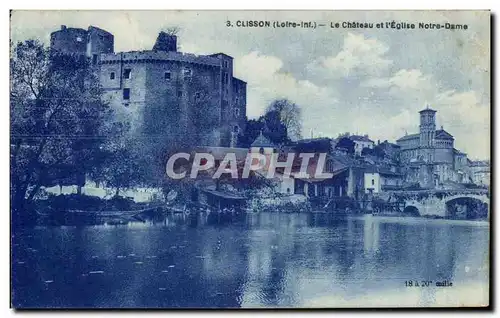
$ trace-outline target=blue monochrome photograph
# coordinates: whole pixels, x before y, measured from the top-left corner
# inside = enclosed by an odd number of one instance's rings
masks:
[[[134,309],[343,308],[488,308],[490,304],[491,118],[490,11],[73,11],[11,10],[10,15],[10,302],[12,309]]]

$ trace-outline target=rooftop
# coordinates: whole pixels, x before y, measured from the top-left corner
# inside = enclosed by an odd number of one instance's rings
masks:
[[[389,176],[393,176],[397,177],[398,176],[403,176],[399,173],[397,173],[392,171],[388,168],[379,166],[371,165],[370,166],[366,166],[365,171],[365,172],[370,173],[378,173],[381,175]]]
[[[398,139],[397,141],[402,141],[412,139],[417,139],[419,138],[419,134],[418,133],[416,134],[408,134]]]
[[[452,135],[443,129],[440,129],[435,131],[435,138],[438,139],[449,139],[453,140],[454,139]]]
[[[213,66],[220,67],[221,61],[215,57],[171,51],[160,51],[144,50],[142,51],[135,51],[101,54],[100,59],[101,63],[105,64],[109,63],[126,62],[149,61],[155,62],[160,61],[171,61],[195,63]]]
[[[352,135],[347,138],[351,139],[353,141],[359,141],[370,142],[374,142],[368,138],[368,135],[362,135],[364,136],[358,135]]]
[[[251,147],[275,147],[275,145],[266,137],[262,134],[262,130],[260,133],[260,134],[251,145]]]
[[[224,53],[220,52],[218,53],[211,54],[208,56],[217,57],[220,55],[223,55],[232,59],[233,59],[233,57]]]
[[[491,163],[487,160],[478,160],[476,161],[471,161],[470,166],[474,166],[481,167],[489,166],[490,164]]]
[[[428,112],[436,113],[438,111],[429,108],[429,105],[427,105],[426,108],[420,111],[419,112],[419,113]]]
[[[379,144],[379,146],[381,146],[385,147],[388,146],[393,147],[400,148],[400,146],[394,143],[389,142],[386,140]]]

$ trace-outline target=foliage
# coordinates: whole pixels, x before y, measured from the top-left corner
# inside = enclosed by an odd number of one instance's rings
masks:
[[[301,139],[301,110],[298,105],[286,99],[280,99],[274,101],[267,106],[265,114],[258,118],[257,120],[251,119],[247,121],[245,134],[240,139],[240,147],[249,147],[252,143],[259,135],[261,131],[272,142],[277,145],[287,143],[293,140]]]
[[[291,140],[288,137],[287,128],[285,124],[281,121],[279,112],[275,110],[272,110],[265,113],[261,118],[264,124],[264,135],[269,138],[270,141],[277,145],[286,143]]]
[[[240,147],[249,148],[251,145],[259,135],[261,131],[264,131],[265,124],[260,118],[256,120],[254,119],[247,120],[246,127],[244,134],[239,138]]]
[[[305,141],[298,142],[294,147],[295,151],[298,153],[330,153],[332,150],[332,140],[329,138],[322,138],[320,139],[316,139]]]
[[[338,140],[336,145],[335,146],[336,149],[345,149],[350,154],[354,154],[355,150],[355,143],[350,138],[346,137],[340,137]]]
[[[98,197],[78,194],[70,194],[66,195],[63,194],[59,195],[49,195],[47,199],[36,202],[36,206],[44,213],[49,212],[57,213],[66,212],[70,210],[97,211],[122,210],[130,210],[134,208],[135,204],[133,200],[121,197],[114,197],[110,199],[103,199]]]
[[[101,90],[95,75],[85,61],[77,58],[54,56],[36,39],[16,44],[10,62],[11,69],[10,76],[11,86],[10,97],[11,134],[10,139],[11,154],[10,158],[11,174],[11,200],[13,209],[17,212],[25,210],[38,192],[41,186],[53,184],[67,177],[61,174],[70,170],[74,172],[70,178],[75,178],[82,186],[82,175],[100,163],[98,159],[102,144],[108,134],[110,127],[105,124],[111,115],[111,111],[101,99]]]
[[[301,124],[301,109],[298,105],[291,101],[287,99],[279,99],[272,102],[266,109],[266,113],[276,112],[278,113],[280,122],[285,126],[287,133],[287,137],[291,140],[297,140],[301,138],[302,129]]]

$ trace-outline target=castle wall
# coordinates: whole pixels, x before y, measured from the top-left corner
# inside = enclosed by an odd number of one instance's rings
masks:
[[[93,64],[97,64],[98,55],[102,53],[112,53],[114,50],[114,36],[110,33],[104,30],[91,26],[87,30],[79,28],[68,28],[63,25],[60,30],[51,33],[51,40],[50,45],[52,50],[64,54],[73,54],[84,55],[90,58],[92,58]]]
[[[62,26],[61,30],[51,33],[51,48],[61,53],[82,55],[83,60],[86,55],[94,66],[104,91],[103,99],[115,109],[116,120],[131,123],[133,133],[143,133],[158,134],[158,138],[175,134],[176,140],[190,140],[199,146],[236,146],[239,135],[243,134],[246,122],[246,83],[233,77],[233,58],[225,54],[201,55],[187,54],[176,51],[176,37],[161,32],[152,51],[138,51],[114,53],[114,36],[105,30],[90,26],[87,30]],[[125,78],[124,73],[130,69],[130,78]]]
[[[95,27],[90,26],[87,32],[87,40],[86,53],[88,57],[93,57],[94,55],[98,55],[102,53],[113,53],[114,49],[114,36],[108,32]]]
[[[51,50],[56,51],[59,53],[68,54],[79,54],[83,55],[86,53],[87,41],[87,32],[85,29],[77,28],[67,28],[63,25],[60,30],[51,33],[51,38],[50,42]]]
[[[245,128],[246,118],[246,83],[232,77],[232,59],[221,55],[221,61],[217,58],[189,55],[172,52],[130,52],[115,54],[101,54],[100,82],[107,92],[106,95],[116,107],[125,107],[138,114],[144,114],[145,107],[153,108],[156,113],[154,117],[160,121],[164,127],[171,126],[185,133],[175,133],[180,138],[191,138],[197,145],[208,146],[231,146],[232,133],[242,134]],[[128,103],[123,100],[123,88],[130,88],[130,99]],[[131,79],[127,80],[122,77],[126,68],[131,68]],[[136,115],[134,121],[141,121],[144,117]],[[115,78],[111,79],[111,72],[115,73]],[[157,116],[166,117],[161,119]]]
[[[147,82],[147,107],[153,107],[164,110],[163,116],[172,121],[179,121],[176,125],[183,132],[178,138],[190,137],[192,142],[202,146],[218,146],[220,142],[220,134],[219,129],[221,122],[220,84],[219,71],[216,67],[199,64],[183,63],[172,61],[148,65]]]
[[[233,90],[232,88],[233,94],[233,120],[232,125],[238,125],[239,129],[239,135],[243,134],[246,128],[246,86],[247,86],[246,82],[240,80],[233,77]]]
[[[116,112],[117,119],[131,123],[132,130],[135,134],[140,127],[142,120],[142,110],[146,102],[146,74],[147,70],[145,64],[125,62],[120,64],[105,64],[100,66],[99,76],[101,85],[104,89],[104,98]],[[129,100],[124,100],[124,90],[127,87],[130,91]],[[123,75],[126,69],[131,69],[130,79],[125,79]],[[111,73],[114,73],[114,79],[111,79]]]

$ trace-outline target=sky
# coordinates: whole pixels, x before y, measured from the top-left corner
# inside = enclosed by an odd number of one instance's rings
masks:
[[[303,137],[337,137],[339,133],[368,134],[373,141],[394,141],[405,134],[418,133],[419,111],[428,106],[437,111],[437,129],[442,127],[455,137],[455,147],[474,159],[490,159],[490,12],[444,11],[253,11],[13,11],[11,17],[11,38],[14,42],[36,38],[49,45],[50,33],[63,26],[87,28],[90,24],[106,30],[115,35],[115,52],[151,49],[159,32],[173,26],[179,27],[178,42],[181,51],[198,54],[225,53],[234,57],[234,75],[247,82],[247,114],[249,118],[259,117],[272,100],[286,97],[302,108]],[[247,28],[235,26],[237,20],[312,21],[326,25],[315,29],[287,28]],[[418,29],[418,23],[466,24],[468,30]],[[331,28],[330,23],[363,22],[374,23],[374,29]],[[416,29],[391,29],[375,27],[377,23],[393,22],[416,23]],[[234,27],[225,26],[229,19]]]

